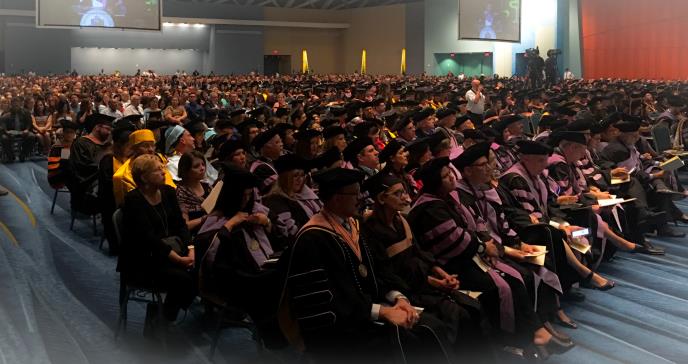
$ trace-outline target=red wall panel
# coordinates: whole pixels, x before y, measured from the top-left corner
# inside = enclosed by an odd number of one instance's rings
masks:
[[[688,79],[688,0],[580,0],[581,32],[581,41],[583,64],[583,78],[618,78],[635,79],[644,78],[669,80]]]

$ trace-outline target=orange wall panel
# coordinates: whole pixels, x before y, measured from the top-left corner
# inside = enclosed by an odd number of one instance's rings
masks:
[[[583,77],[588,79],[601,78],[618,78],[635,79],[644,78],[669,80],[680,79],[688,79],[688,16],[688,0],[663,0],[659,1],[639,0],[580,0],[581,32],[581,41],[583,64]]]

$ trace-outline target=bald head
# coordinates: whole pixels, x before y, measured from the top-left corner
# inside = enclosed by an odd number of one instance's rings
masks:
[[[480,85],[480,80],[476,79],[475,79],[471,81],[471,85],[473,89],[477,89]]]

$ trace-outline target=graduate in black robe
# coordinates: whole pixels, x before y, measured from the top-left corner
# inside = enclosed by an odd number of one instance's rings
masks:
[[[270,209],[269,218],[275,224],[272,239],[273,246],[285,247],[291,244],[302,226],[306,224],[311,217],[320,211],[322,204],[315,193],[307,184],[308,177],[312,161],[307,161],[295,154],[290,154],[279,157],[275,162],[275,168],[278,173],[278,178],[269,194],[264,197],[262,203]]]
[[[501,329],[501,334],[506,336],[511,343],[525,347],[531,345],[543,356],[570,349],[574,344],[562,341],[549,333],[533,310],[532,303],[520,273],[500,259],[503,254],[493,239],[483,240],[472,232],[477,230],[465,217],[468,213],[459,201],[455,190],[456,182],[449,167],[449,159],[445,157],[431,160],[416,173],[423,183],[423,191],[414,204],[408,216],[409,223],[423,250],[430,252],[445,271],[451,274],[457,274],[463,288],[482,292],[480,300],[493,326]]]
[[[364,182],[364,188],[375,202],[372,214],[363,224],[362,231],[371,250],[373,258],[383,280],[391,282],[403,290],[413,305],[425,308],[425,312],[430,312],[447,324],[450,334],[449,340],[453,343],[458,357],[480,360],[489,355],[489,342],[483,334],[483,323],[480,304],[478,300],[458,291],[459,283],[455,275],[450,275],[440,267],[431,255],[421,250],[415,242],[410,226],[400,212],[410,205],[410,199],[401,179],[384,171]]]
[[[98,190],[98,174],[100,162],[111,146],[107,143],[111,133],[113,117],[100,114],[93,114],[86,119],[86,130],[90,133],[75,140],[71,147],[70,154],[70,172],[66,185],[71,195],[71,206],[74,211],[89,214],[94,214],[100,211],[97,198]]]
[[[514,165],[500,177],[499,186],[500,196],[503,202],[504,210],[511,225],[520,233],[537,224],[548,224],[558,216],[552,214],[559,212],[555,209],[550,210],[550,206],[553,195],[548,187],[548,181],[543,172],[548,164],[548,158],[553,151],[549,146],[539,142],[529,141],[523,141],[519,143],[520,162]],[[572,251],[568,244],[562,244],[565,254],[555,254],[556,263],[559,268],[561,281],[565,292],[569,289],[571,285],[584,277],[583,282],[591,282],[592,286],[598,289],[606,290],[614,287],[614,283],[605,279],[582,264]],[[560,224],[556,230],[548,229],[552,236],[552,241],[566,239],[570,239],[572,232],[581,228],[576,226],[564,224]],[[577,272],[580,278],[562,272],[565,265]],[[578,300],[585,299],[579,295]]]
[[[317,361],[330,362],[375,362],[403,355],[410,359],[428,362],[443,361],[444,348],[439,348],[437,338],[447,337],[436,330],[444,325],[430,314],[417,312],[402,293],[386,286],[378,277],[378,272],[364,239],[359,235],[358,220],[353,218],[359,210],[360,183],[364,177],[360,171],[338,168],[334,168],[313,176],[320,187],[319,195],[325,207],[303,227],[288,254],[287,287],[282,303],[290,312],[289,318],[295,320],[296,328],[289,337],[291,342],[300,346]],[[424,336],[431,340],[419,340]],[[380,304],[388,303],[392,306],[384,306]]]
[[[671,200],[675,196],[682,198],[681,194],[674,191],[667,185],[664,172],[652,165],[651,161],[641,154],[636,145],[640,137],[638,130],[641,125],[637,123],[624,121],[616,124],[620,132],[619,136],[616,140],[609,142],[600,155],[603,159],[611,163],[616,167],[626,168],[632,176],[638,179],[645,188],[652,206],[666,213],[669,220],[687,221],[688,219],[675,205]],[[658,236],[681,237],[686,234],[673,230],[667,224],[658,224],[657,228]]]

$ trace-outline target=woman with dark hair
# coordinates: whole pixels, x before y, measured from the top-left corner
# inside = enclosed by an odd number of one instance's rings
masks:
[[[87,117],[92,114],[94,113],[91,102],[87,99],[83,99],[80,104],[79,109],[79,111],[77,115],[77,121],[79,125],[81,125],[85,123]]]
[[[178,168],[178,175],[181,181],[177,183],[176,193],[180,208],[188,229],[192,232],[198,230],[203,223],[207,215],[201,205],[210,193],[211,189],[210,185],[203,181],[206,175],[206,161],[203,154],[198,151],[192,151],[182,155],[179,161]]]
[[[292,242],[299,230],[312,216],[320,211],[322,205],[316,194],[306,183],[309,170],[307,161],[297,155],[291,154],[282,156],[275,161],[275,168],[278,174],[277,182],[273,186],[271,191],[264,197],[263,202],[270,210],[269,217],[275,224],[274,236],[279,240],[279,246],[286,247]]]
[[[50,116],[49,122],[53,125],[57,125],[61,126],[63,124],[62,120],[66,120],[68,122],[72,122],[76,123],[80,126],[77,122],[76,117],[71,111],[69,103],[66,99],[61,98],[57,101],[55,110]],[[61,136],[62,128],[60,127],[57,132],[58,136]]]
[[[198,248],[197,253],[201,259],[200,272],[200,280],[203,291],[212,292],[228,300],[246,312],[257,325],[261,326],[265,317],[276,314],[279,291],[279,284],[274,275],[274,270],[271,266],[273,260],[277,255],[268,237],[272,227],[270,220],[267,216],[267,208],[254,201],[254,190],[259,184],[257,177],[244,169],[225,167],[220,192],[212,212],[206,219],[199,232],[195,241]]]
[[[408,165],[409,152],[406,149],[400,142],[395,139],[389,142],[379,155],[380,163],[385,163],[385,166],[380,173],[392,174],[400,180],[401,180],[406,191],[413,200],[417,194],[419,189],[415,181],[411,175],[407,173],[405,169]]]
[[[317,157],[320,153],[321,144],[322,142],[321,133],[316,130],[310,129],[308,130],[302,130],[298,132],[294,135],[297,141],[294,151],[295,154],[306,160],[312,160]]]
[[[54,140],[54,133],[49,114],[46,109],[44,99],[37,99],[32,109],[27,109],[30,113],[32,110],[33,122],[33,127],[46,155],[47,155]],[[27,98],[27,102],[32,99],[33,98]]]

